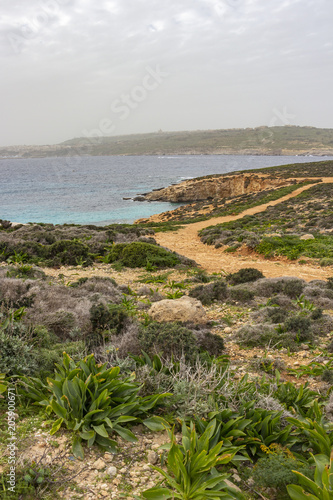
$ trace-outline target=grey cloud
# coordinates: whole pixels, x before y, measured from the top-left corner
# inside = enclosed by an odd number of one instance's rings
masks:
[[[1,143],[52,143],[81,135],[83,130],[94,130],[105,117],[114,121],[117,134],[163,130],[218,128],[268,124],[272,117],[274,108],[286,106],[295,116],[295,123],[331,127],[332,105],[330,90],[333,78],[332,60],[333,50],[331,23],[333,8],[331,0],[199,0],[172,0],[169,4],[154,0],[75,0],[16,0],[12,2],[2,0],[0,64],[5,70],[0,83],[2,101],[1,126]],[[111,110],[112,103],[141,84],[148,68],[158,65],[170,74],[134,108],[124,121]]]

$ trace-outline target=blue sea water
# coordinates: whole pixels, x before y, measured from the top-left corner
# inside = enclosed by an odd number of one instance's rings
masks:
[[[0,218],[17,222],[40,222],[89,224],[130,223],[139,218],[148,216],[176,208],[180,204],[155,202],[135,202],[131,200],[123,200],[123,197],[131,197],[187,179],[204,175],[221,173],[287,164],[324,160],[319,157],[304,157],[204,155],[192,156],[117,156],[93,157],[85,156],[65,158],[11,159],[0,159]]]

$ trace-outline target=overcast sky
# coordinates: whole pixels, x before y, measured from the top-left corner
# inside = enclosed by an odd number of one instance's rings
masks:
[[[95,135],[115,135],[145,132],[248,127],[291,124],[333,128],[333,0],[168,0],[14,0],[0,0],[1,72],[0,145],[57,143],[75,137]]]

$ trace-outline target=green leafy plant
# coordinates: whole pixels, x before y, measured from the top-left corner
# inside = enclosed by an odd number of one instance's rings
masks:
[[[171,292],[166,293],[167,300],[168,299],[176,299],[180,298],[185,295],[184,293],[179,290],[175,290],[177,291]]]
[[[160,394],[143,398],[138,396],[139,386],[133,382],[134,375],[123,380],[119,378],[119,367],[106,369],[106,365],[97,364],[93,354],[88,356],[76,364],[65,352],[62,366],[57,365],[54,379],[47,378],[47,387],[38,379],[30,379],[23,377],[22,381],[27,396],[46,408],[48,412],[55,413],[58,418],[53,424],[51,430],[51,435],[55,434],[63,425],[74,433],[73,444],[73,454],[77,457],[82,459],[84,455],[82,441],[86,441],[89,447],[95,443],[112,452],[116,452],[116,442],[108,436],[115,432],[124,439],[133,442],[137,440],[133,433],[122,425],[137,420],[137,415],[145,414],[162,398],[166,396]],[[156,416],[143,422],[146,426],[155,428],[159,421]]]
[[[309,410],[313,405],[318,394],[314,391],[309,389],[308,384],[302,385],[298,388],[294,383],[289,382],[279,383],[279,373],[276,380],[276,389],[273,394],[279,401],[281,403],[285,406],[287,410],[291,409],[291,408],[297,411],[297,413],[304,417],[306,416]]]
[[[332,450],[329,457],[320,454],[316,455],[311,455],[316,465],[314,477],[314,481],[310,479],[303,474],[297,471],[293,471],[297,476],[300,485],[296,485],[292,484],[287,486],[287,490],[289,495],[292,500],[331,500],[333,497],[333,450]]]
[[[7,259],[7,263],[12,263],[21,264],[25,262],[29,256],[25,253],[18,252],[14,250],[13,255],[12,255],[8,258]]]
[[[326,365],[321,364],[323,363],[315,362],[316,361],[311,362],[307,365],[302,365],[297,368],[298,369],[293,369],[289,370],[289,373],[294,375],[298,378],[299,378],[306,375],[311,377],[322,376],[325,371],[328,370],[332,370],[333,360],[332,358]]]
[[[0,373],[0,398],[3,398],[2,394],[7,390],[7,383],[5,379],[6,379],[6,375],[2,373]]]
[[[315,305],[312,302],[305,298],[304,294],[302,294],[293,301],[293,303],[299,307],[300,309],[305,310],[313,311],[315,309]]]
[[[315,401],[312,408],[313,418],[309,417],[297,419],[298,418],[288,417],[287,420],[296,428],[293,433],[299,437],[303,437],[303,451],[309,448],[320,454],[324,454],[328,457],[330,456],[333,445],[333,424],[326,421],[323,414],[320,409],[317,401]]]
[[[188,500],[199,500],[204,498],[232,500],[231,499],[244,500],[244,495],[225,482],[230,474],[220,473],[214,467],[229,463],[234,454],[230,453],[224,453],[222,441],[218,443],[209,451],[209,441],[215,431],[216,421],[212,421],[202,435],[198,437],[193,422],[188,428],[183,422],[182,429],[182,444],[177,444],[173,430],[167,429],[171,443],[167,447],[168,451],[167,462],[167,472],[159,467],[152,467],[164,477],[163,484],[142,492],[143,498],[153,500],[173,499]]]
[[[129,297],[128,295],[124,294],[124,296],[121,303],[126,312],[129,316],[135,316],[137,313],[137,307],[134,299]]]
[[[290,448],[299,441],[298,437],[292,434],[292,425],[289,425],[283,428],[281,426],[281,417],[283,412],[271,411],[260,408],[255,408],[255,401],[245,404],[245,418],[250,419],[251,424],[246,431],[247,436],[253,438],[253,442],[248,445],[249,454],[253,456],[257,454],[263,455],[261,446],[264,445],[267,447],[274,443],[283,445]]]
[[[138,277],[140,278],[136,281],[147,284],[154,283],[166,283],[167,279],[170,274],[170,272],[166,272],[168,273],[159,274],[155,276],[151,274],[145,274]]]
[[[187,286],[184,282],[177,282],[173,280],[168,282],[165,288],[168,287],[172,289],[172,290],[176,289],[180,290],[184,290],[188,287]]]

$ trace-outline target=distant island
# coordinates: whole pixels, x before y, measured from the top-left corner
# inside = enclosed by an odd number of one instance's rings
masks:
[[[172,154],[183,155],[233,154],[242,155],[299,155],[308,156],[312,155],[323,156],[333,155],[333,129],[327,129],[286,125],[279,127],[269,127],[265,126],[253,128],[197,131],[169,132],[162,132],[106,137],[84,137],[76,138],[54,145],[30,146],[25,145],[17,146],[0,147],[0,158],[25,158],[73,156],[80,155],[94,156],[129,155],[168,155]]]

